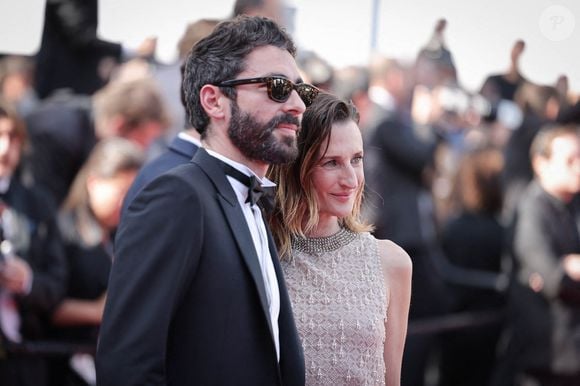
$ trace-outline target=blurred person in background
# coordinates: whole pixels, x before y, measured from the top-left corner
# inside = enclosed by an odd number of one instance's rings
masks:
[[[234,4],[232,18],[241,15],[266,17],[273,20],[281,26],[284,27],[288,24],[284,14],[285,6],[283,0],[236,0]]]
[[[397,240],[399,244],[406,245],[410,251],[426,248],[420,233],[415,232],[420,228],[419,202],[418,197],[422,192],[429,194],[430,182],[424,178],[431,173],[437,143],[437,138],[425,128],[416,124],[408,111],[398,110],[393,114],[388,116],[380,122],[368,142],[365,155],[365,169],[367,188],[367,203],[370,223],[375,224],[375,236]]]
[[[509,295],[509,308],[511,339],[507,358],[503,358],[504,367],[510,366],[516,376],[515,385],[575,386],[580,384],[580,181],[580,129],[576,126],[547,126],[542,129],[533,140],[530,153],[535,177],[522,194],[513,223],[510,245],[515,264],[514,279]]]
[[[113,82],[94,95],[93,109],[96,138],[103,139],[115,136],[126,138],[137,144],[143,149],[147,149],[154,140],[166,131],[170,123],[166,107],[160,94],[158,86],[149,78],[136,79],[136,80]]]
[[[560,110],[558,114],[557,122],[563,124],[580,124],[580,97],[578,94],[574,93],[569,90],[568,77],[565,75],[561,75],[558,79],[555,86],[560,96],[561,101],[562,101]]]
[[[474,316],[503,315],[505,298],[502,288],[495,288],[492,284],[497,283],[502,270],[502,260],[505,238],[504,229],[499,220],[502,205],[501,172],[503,165],[503,157],[500,150],[488,146],[469,150],[459,158],[459,168],[454,178],[454,194],[457,205],[452,214],[443,224],[441,235],[442,250],[446,259],[455,267],[460,268],[464,281],[460,283],[449,283],[449,294],[452,299],[451,312],[470,313]],[[442,338],[439,382],[440,386],[488,386],[495,362],[497,345],[501,330],[500,316],[492,323],[469,327],[464,329],[445,332]],[[484,278],[487,278],[487,286],[483,285]],[[478,278],[479,282],[470,279],[470,277]]]
[[[114,69],[118,64],[128,58],[137,56],[147,58],[153,57],[157,41],[153,38],[146,38],[136,50],[124,48],[121,44],[107,41],[100,39],[97,34],[99,13],[98,8],[98,0],[46,0],[42,38],[40,48],[36,56],[35,88],[39,97],[43,99],[60,89],[69,89],[73,94],[84,95],[91,95],[107,84]]]
[[[7,102],[12,104],[16,109],[20,117],[24,118],[38,105],[38,98],[33,87],[34,65],[32,58],[18,55],[9,55],[0,59],[0,96]]]
[[[351,101],[356,107],[359,112],[359,126],[364,135],[367,121],[367,117],[370,113],[372,105],[368,94],[370,73],[368,67],[363,65],[352,65],[335,69],[334,74],[334,79],[331,92],[339,98],[346,101]]]
[[[569,108],[576,102],[577,98],[574,94],[570,92],[569,79],[567,75],[561,73],[554,84],[555,89],[558,93],[559,97],[559,102],[561,111]]]
[[[379,239],[389,239],[401,246],[411,257],[413,264],[413,283],[409,318],[411,323],[416,320],[443,315],[447,311],[449,300],[441,276],[434,263],[435,255],[440,253],[440,246],[437,237],[436,209],[432,190],[436,164],[435,159],[437,151],[445,141],[445,134],[439,125],[443,110],[431,108],[437,94],[426,87],[417,85],[414,90],[411,109],[400,107],[381,121],[365,145],[365,170],[366,180],[365,203],[365,216],[368,222],[375,225],[374,236]],[[406,342],[402,374],[402,384],[416,386],[424,385],[428,364],[437,349],[437,334],[429,333],[410,334]]]
[[[439,19],[436,23],[431,36],[427,43],[419,52],[415,61],[414,68],[414,84],[423,86],[429,89],[442,85],[449,86],[456,86],[459,84],[457,70],[453,56],[445,41],[445,31],[448,22],[444,19]]]
[[[511,223],[515,209],[521,197],[522,192],[534,176],[530,154],[530,150],[533,139],[543,126],[556,122],[560,109],[560,98],[556,89],[551,86],[534,84],[526,81],[516,91],[514,100],[523,115],[521,123],[518,128],[512,130],[504,149],[505,164],[503,173],[504,201],[503,215],[505,223]]]
[[[520,65],[521,57],[525,49],[525,42],[522,40],[517,40],[512,46],[510,58],[510,65],[505,73],[489,75],[485,80],[480,90],[480,94],[488,100],[493,106],[497,106],[501,100],[506,100],[513,101],[517,90],[521,85],[527,82],[526,78],[521,73]]]
[[[379,55],[375,55],[371,60],[369,66],[369,80],[368,95],[371,102],[371,106],[361,127],[366,144],[372,136],[374,131],[379,123],[392,117],[398,115],[403,115],[409,111],[410,105],[410,84],[408,70],[400,63],[397,60]]]
[[[145,149],[158,137],[163,134],[169,125],[168,113],[157,85],[151,79],[143,78],[127,81],[113,81],[90,98],[66,93],[58,93],[43,102],[28,118],[32,149],[28,162],[36,183],[51,192],[59,205],[68,193],[69,187],[98,140],[117,136],[129,139]]]
[[[104,307],[109,273],[113,258],[113,240],[115,231],[120,219],[121,203],[144,159],[144,151],[136,144],[126,139],[113,137],[99,142],[93,150],[90,156],[75,178],[70,191],[60,211],[59,224],[64,243],[69,273],[65,298],[55,309],[52,316],[53,328],[51,332],[51,338],[61,342],[76,344],[87,347],[96,347],[98,331]],[[95,385],[94,361],[90,354],[78,354],[52,358],[50,372],[52,386]]]
[[[67,273],[63,248],[56,221],[56,207],[48,194],[36,186],[27,186],[22,183],[18,175],[21,156],[26,144],[26,132],[25,125],[10,105],[0,99],[0,285],[0,384],[19,386],[45,386],[47,378],[46,359],[36,353],[21,349],[21,345],[45,339],[49,325],[50,314],[64,295]]]

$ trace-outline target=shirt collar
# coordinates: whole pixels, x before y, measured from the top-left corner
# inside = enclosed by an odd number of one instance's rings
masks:
[[[184,132],[179,132],[178,135],[179,138],[186,141],[191,143],[199,147],[201,147],[201,142],[196,138]]]
[[[223,155],[216,152],[207,148],[204,148],[210,155],[226,163],[248,176],[255,176],[260,182],[263,187],[275,187],[276,185],[274,182],[265,177],[261,178],[257,175],[249,168],[245,165],[232,160]],[[236,179],[232,179],[240,185],[245,187],[247,191],[247,187],[243,184],[238,182]]]

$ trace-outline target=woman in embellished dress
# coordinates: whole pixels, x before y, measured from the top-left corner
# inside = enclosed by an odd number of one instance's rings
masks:
[[[276,196],[276,208],[270,219],[271,228],[279,249],[297,326],[304,349],[307,385],[400,385],[401,365],[407,326],[410,297],[412,264],[408,254],[391,241],[375,239],[369,232],[372,227],[360,221],[360,209],[364,184],[362,139],[355,107],[329,94],[320,94],[305,112],[298,138],[299,155],[295,163],[273,167],[269,175],[278,185]]]

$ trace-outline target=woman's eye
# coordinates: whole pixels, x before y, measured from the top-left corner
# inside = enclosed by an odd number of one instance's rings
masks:
[[[354,164],[358,164],[362,163],[363,159],[363,156],[358,156],[354,158],[353,158],[351,162]]]
[[[337,161],[335,160],[330,160],[326,162],[323,165],[323,166],[328,167],[333,167],[337,165]]]

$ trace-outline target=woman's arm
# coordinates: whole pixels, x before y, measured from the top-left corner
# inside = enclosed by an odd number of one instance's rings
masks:
[[[54,324],[61,326],[90,325],[100,325],[102,318],[106,297],[106,293],[96,299],[92,300],[83,299],[65,298],[55,310],[52,317]]]
[[[385,281],[388,305],[385,325],[386,337],[384,351],[385,371],[386,369],[385,380],[387,386],[400,386],[402,359],[407,330],[411,291],[412,263],[408,254],[396,244],[387,240],[381,240],[378,245]]]

